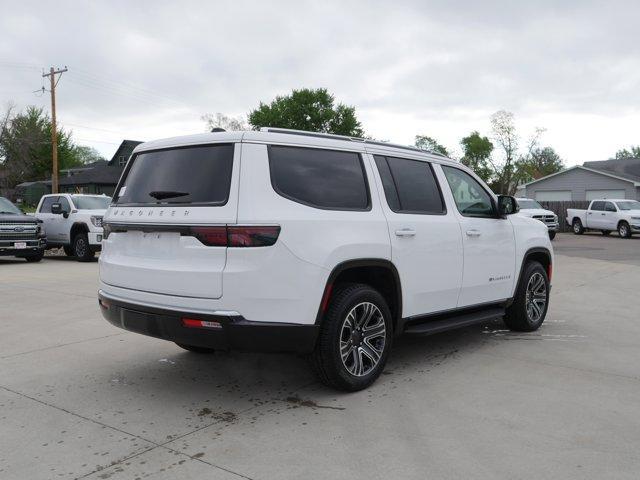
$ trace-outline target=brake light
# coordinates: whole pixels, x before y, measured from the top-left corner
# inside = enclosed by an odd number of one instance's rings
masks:
[[[280,232],[280,226],[215,226],[213,227],[191,227],[190,232],[194,236],[203,244],[209,246],[250,247],[270,246],[275,244]]]
[[[107,239],[109,236],[112,230],[112,228],[110,224],[108,223],[103,223],[103,239]]]
[[[230,226],[228,229],[228,245],[231,247],[251,247],[270,246],[275,244],[280,232],[280,226]]]
[[[202,244],[209,246],[227,246],[228,243],[227,238],[227,228],[223,226],[215,226],[211,227],[191,227],[190,231]]]

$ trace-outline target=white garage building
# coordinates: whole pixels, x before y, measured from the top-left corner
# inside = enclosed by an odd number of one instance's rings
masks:
[[[592,200],[596,198],[623,198],[640,200],[640,159],[616,159],[612,160],[587,162],[582,165],[572,167],[557,173],[529,182],[518,187],[517,195],[542,201],[577,201]]]

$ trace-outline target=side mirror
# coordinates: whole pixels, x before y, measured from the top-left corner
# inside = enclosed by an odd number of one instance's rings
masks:
[[[499,215],[502,217],[519,212],[520,209],[515,198],[511,196],[504,195],[500,195],[498,198],[498,207]]]
[[[63,213],[61,204],[59,203],[53,203],[51,206],[51,213],[54,214],[58,215]]]

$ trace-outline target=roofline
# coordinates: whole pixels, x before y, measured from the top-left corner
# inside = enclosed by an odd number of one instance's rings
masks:
[[[613,178],[631,183],[636,187],[640,186],[640,182],[635,181],[627,178],[618,176],[610,173],[580,165],[577,165],[563,170],[529,182],[522,184],[517,187],[524,187],[550,178],[570,171],[576,169],[582,169],[590,172],[599,174]]]
[[[261,132],[297,135],[312,137],[327,138],[355,142],[362,143],[370,145],[385,146],[401,149],[409,150],[421,153],[426,153],[446,159],[448,159],[447,156],[435,151],[422,149],[412,146],[379,141],[358,137],[354,137],[335,134],[323,133],[300,130],[272,127],[260,127]]]

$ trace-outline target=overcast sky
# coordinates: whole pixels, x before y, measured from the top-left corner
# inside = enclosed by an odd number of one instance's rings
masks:
[[[340,102],[355,106],[366,133],[376,138],[410,144],[416,134],[431,135],[459,154],[459,139],[473,130],[489,135],[489,115],[499,109],[513,111],[524,142],[538,125],[547,129],[541,141],[557,150],[568,165],[609,158],[619,148],[640,143],[640,1],[471,1],[359,2],[301,1],[105,2],[37,2],[0,0],[0,107],[12,100],[20,109],[31,104],[49,107],[48,93],[40,97],[31,92],[42,86],[41,70],[50,66],[69,66],[58,86],[58,118],[65,128],[72,130],[77,143],[91,145],[109,158],[123,138],[146,140],[205,131],[202,114],[219,112],[242,117],[261,102],[300,87],[327,87]]]

